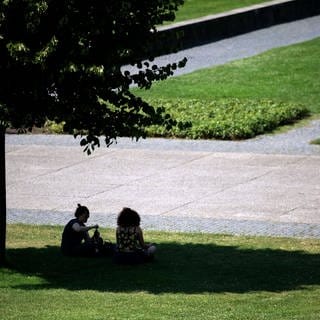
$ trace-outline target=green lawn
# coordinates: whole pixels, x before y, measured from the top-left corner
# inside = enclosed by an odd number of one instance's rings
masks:
[[[166,109],[175,119],[192,123],[192,128],[185,130],[178,128],[171,130],[166,130],[162,127],[152,127],[148,130],[149,136],[157,136],[197,138],[239,139],[250,138],[263,133],[270,132],[283,124],[292,123],[308,115],[308,111],[314,116],[318,116],[320,112],[320,37],[314,40],[290,46],[274,49],[250,58],[238,60],[227,64],[201,70],[188,74],[171,78],[154,84],[151,90],[143,91],[137,89],[133,91],[156,106],[163,104]]]
[[[277,48],[250,58],[238,60],[227,64],[197,71],[190,74],[174,77],[162,82],[155,83],[151,89],[147,91],[140,91],[138,94],[145,98],[160,99],[198,99],[211,101],[224,98],[267,99],[275,100],[306,105],[314,114],[320,114],[320,37],[314,40],[286,47]]]
[[[8,268],[0,270],[0,313],[2,319],[72,319],[76,320],[119,319],[241,319],[245,320],[286,319],[319,319],[320,307],[319,303],[320,289],[320,240],[253,237],[240,237],[224,235],[146,232],[146,238],[158,244],[157,260],[152,264],[137,266],[117,266],[108,258],[101,259],[67,258],[60,255],[59,246],[62,227],[8,225],[8,256],[10,264]],[[114,241],[114,230],[102,230],[102,235]]]
[[[200,17],[223,12],[242,7],[248,6],[265,2],[268,2],[265,0],[185,0],[184,6],[181,6],[176,14],[176,18],[175,22],[178,22],[186,20]]]

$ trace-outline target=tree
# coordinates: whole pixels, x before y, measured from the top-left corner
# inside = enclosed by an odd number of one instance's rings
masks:
[[[163,107],[153,107],[131,92],[131,85],[144,89],[149,89],[154,81],[163,80],[173,74],[174,70],[185,65],[186,59],[160,67],[152,63],[157,51],[157,46],[168,46],[176,45],[176,41],[166,41],[160,37],[156,27],[166,21],[173,21],[179,5],[183,5],[183,0],[2,0],[0,4],[0,168],[0,264],[4,264],[5,258],[6,210],[5,195],[5,128],[9,126],[25,131],[35,126],[42,126],[48,119],[58,122],[65,121],[64,130],[75,135],[82,135],[81,144],[89,155],[96,146],[100,146],[99,137],[104,135],[107,146],[114,142],[118,136],[127,136],[137,139],[145,136],[145,128],[152,124],[164,124],[169,127],[177,124],[165,111]],[[136,66],[139,71],[134,73],[122,69],[129,64]]]

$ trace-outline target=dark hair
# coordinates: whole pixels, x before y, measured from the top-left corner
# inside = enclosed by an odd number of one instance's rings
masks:
[[[77,208],[74,215],[76,215],[74,216],[78,218],[82,215],[85,214],[89,215],[89,209],[85,206],[81,206],[83,205],[78,204]]]
[[[139,214],[135,211],[129,208],[123,208],[119,214],[117,220],[117,224],[122,227],[139,226],[140,224],[140,218]]]

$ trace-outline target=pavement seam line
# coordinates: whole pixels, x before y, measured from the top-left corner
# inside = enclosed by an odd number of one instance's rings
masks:
[[[245,184],[260,178],[264,176],[269,174],[275,170],[271,170],[263,174],[252,178],[246,181],[241,182],[235,185],[229,186],[222,189],[218,191],[212,193],[208,193],[205,195],[201,197],[183,204],[176,207],[170,210],[168,210],[159,214],[159,215],[164,216],[171,212],[184,207],[189,206],[187,205],[200,201],[198,200],[202,200],[210,196],[216,195],[224,192],[228,190],[232,190],[232,189],[237,187],[243,184]]]

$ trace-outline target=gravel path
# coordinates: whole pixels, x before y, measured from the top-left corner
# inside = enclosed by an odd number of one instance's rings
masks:
[[[186,217],[180,218],[176,216],[150,215],[146,215],[142,217],[142,225],[145,230],[155,230],[181,232],[193,232],[240,235],[284,237],[311,238],[320,239],[320,225],[315,223],[304,223],[284,222],[268,221],[246,220],[220,219],[201,217]],[[37,210],[23,209],[25,210],[8,209],[8,223],[21,223],[43,225],[63,225],[71,219],[70,212]],[[115,222],[117,217],[117,213],[104,213],[94,212],[92,216],[94,223],[111,228],[115,228]]]
[[[320,120],[312,120],[305,126],[292,129],[285,133],[278,134],[262,135],[252,139],[237,141],[205,140],[192,140],[174,139],[154,138],[142,139],[136,142],[128,138],[119,138],[117,144],[113,144],[110,149],[138,149],[165,150],[215,152],[233,152],[265,154],[317,155],[320,155],[320,146],[311,144],[310,141],[320,137]],[[75,139],[71,135],[9,135],[6,136],[6,142],[8,146],[13,145],[28,145],[67,146],[78,146],[81,139]],[[105,146],[103,140],[101,140],[101,146]]]
[[[250,57],[266,51],[270,49],[294,44],[320,37],[320,15],[314,17],[283,24],[277,25],[238,36],[181,51],[175,54],[166,55],[155,59],[155,63],[161,66],[170,62],[182,60],[185,56],[188,60],[187,65],[182,69],[177,70],[175,75],[179,75],[189,73],[200,69],[223,64],[235,60]],[[125,69],[134,70],[127,67]]]

